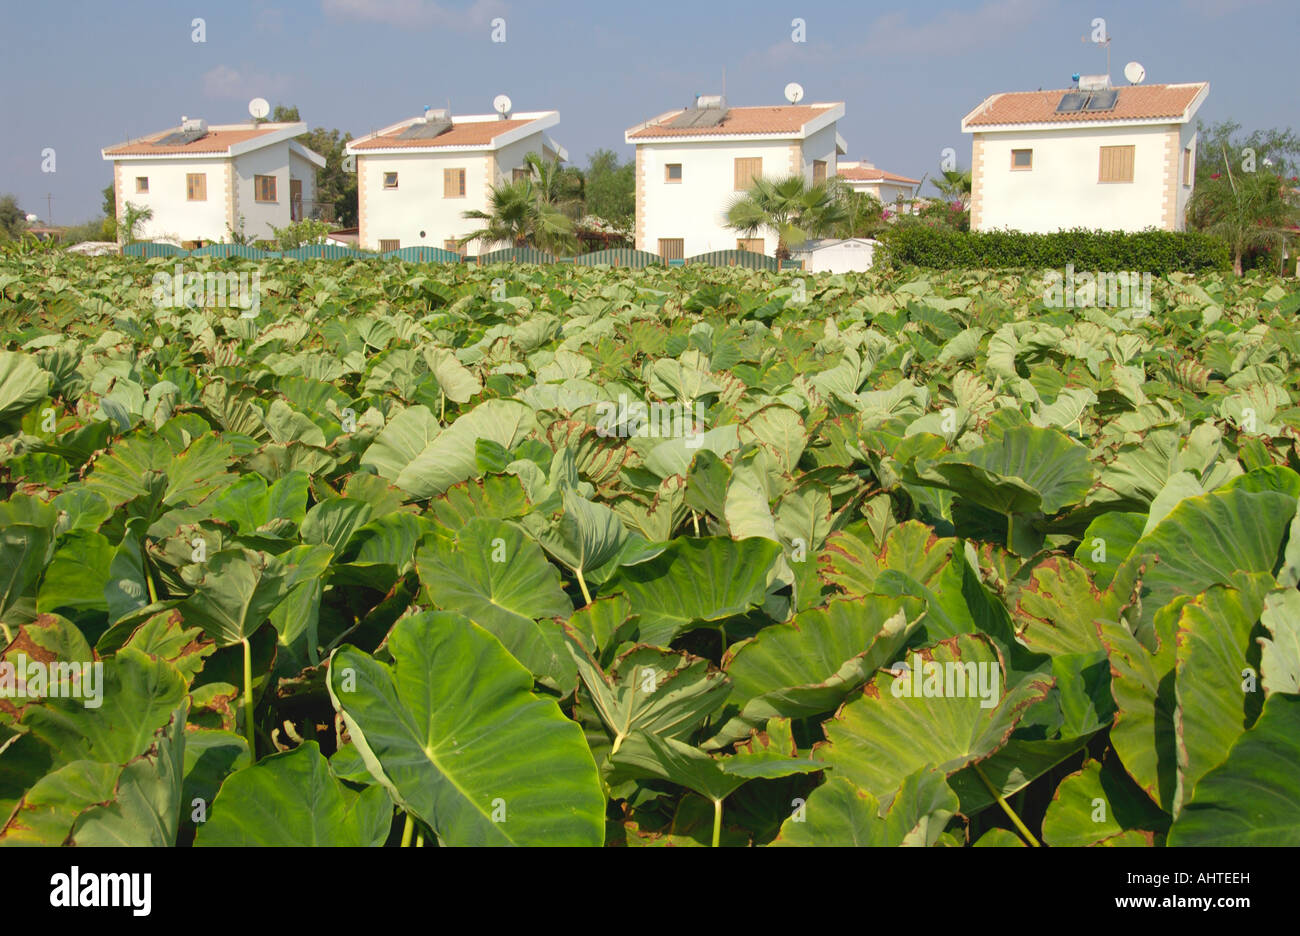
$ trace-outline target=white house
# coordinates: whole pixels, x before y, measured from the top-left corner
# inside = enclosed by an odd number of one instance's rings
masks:
[[[824,238],[808,240],[796,248],[791,248],[791,259],[802,261],[804,271],[834,273],[861,272],[869,270],[874,263],[874,251],[880,242],[867,238]]]
[[[316,199],[316,170],[325,166],[325,159],[293,139],[307,130],[305,122],[211,125],[200,119],[183,118],[178,127],[103,149],[102,158],[113,163],[116,216],[121,221],[128,204],[152,210],[152,216],[135,230],[137,239],[177,243],[230,241],[232,232],[241,232],[254,239],[270,239],[274,229],[303,218]]]
[[[892,205],[899,199],[909,201],[916,197],[919,180],[914,179],[879,169],[873,163],[865,161],[842,161],[838,162],[837,174],[852,190],[871,194],[885,205]]]
[[[962,119],[962,131],[972,135],[972,185],[971,226],[973,230],[1009,229],[1040,233],[1072,228],[1136,231],[1144,229],[1183,230],[1186,205],[1193,191],[1197,139],[1193,118],[1208,94],[1209,83],[1134,85],[1113,89],[1105,79],[1075,89],[997,94],[989,97]]]
[[[801,173],[810,183],[823,181],[836,173],[838,156],[847,150],[837,131],[837,121],[845,115],[844,103],[729,108],[720,96],[701,97],[694,108],[672,110],[625,131],[625,142],[636,146],[635,183],[636,213],[635,246],[671,260],[718,250],[745,249],[773,255],[778,241],[771,230],[749,239],[726,227],[725,215],[730,203],[759,177],[780,178]]]
[[[346,151],[357,158],[359,241],[360,248],[385,251],[414,246],[431,246],[464,253],[455,240],[483,226],[483,222],[463,218],[467,210],[488,211],[492,187],[527,175],[525,156],[534,151],[546,160],[567,160],[568,153],[546,133],[561,119],[557,110],[484,115],[451,115],[447,110],[428,110],[423,117],[409,118],[351,142]],[[479,249],[489,249],[491,245],[477,245]]]

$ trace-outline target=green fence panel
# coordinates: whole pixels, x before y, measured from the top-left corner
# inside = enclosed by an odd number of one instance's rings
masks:
[[[553,263],[555,259],[549,252],[530,247],[528,248],[507,248],[480,255],[477,259],[478,265],[486,265],[500,263],[514,263],[547,264]]]
[[[458,253],[441,248],[424,246],[402,248],[395,251],[390,251],[382,255],[382,259],[397,259],[414,263],[459,263],[461,258]]]
[[[702,254],[687,259],[687,264],[702,264],[718,267],[739,266],[754,269],[762,269],[775,271],[779,269],[779,264],[776,258],[755,252],[739,250],[723,250]]]
[[[188,257],[191,251],[168,244],[149,242],[134,242],[123,247],[123,256],[129,256],[147,258],[170,257]]]
[[[348,247],[332,244],[311,244],[283,251],[280,255],[285,258],[302,259],[324,259],[329,260],[346,259],[367,256],[360,252]]]
[[[655,254],[645,251],[628,248],[611,248],[577,256],[572,260],[576,264],[587,266],[606,265],[615,267],[638,268],[664,265],[663,259]]]

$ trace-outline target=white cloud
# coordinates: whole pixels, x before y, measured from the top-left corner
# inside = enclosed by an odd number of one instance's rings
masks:
[[[875,54],[933,55],[959,52],[1005,39],[1008,35],[1024,30],[1048,5],[1042,0],[990,0],[974,10],[949,10],[927,22],[915,23],[910,21],[905,13],[891,13],[877,18],[868,28],[866,51]]]
[[[504,13],[505,5],[497,0],[474,0],[466,9],[458,9],[429,0],[322,0],[322,10],[326,16],[342,19],[349,19],[409,28],[422,28],[437,27],[456,30],[472,29],[486,25],[494,15]]]
[[[224,64],[217,66],[203,74],[202,79],[203,92],[208,97],[218,99],[237,99],[246,100],[257,96],[270,97],[284,92],[289,83],[285,75],[267,74],[245,68],[241,70]]]

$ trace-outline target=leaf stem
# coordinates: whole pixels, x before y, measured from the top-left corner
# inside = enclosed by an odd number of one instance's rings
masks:
[[[254,720],[254,705],[252,689],[252,670],[251,641],[247,636],[242,639],[243,646],[244,714],[244,723],[245,734],[252,762],[256,763],[256,754]]]
[[[415,826],[414,819],[408,811],[405,815],[405,819],[400,847],[410,847],[414,833]]]
[[[719,847],[722,822],[722,813],[723,799],[714,799],[714,817],[711,847]]]
[[[150,564],[146,555],[143,559],[144,573],[151,604],[158,601],[156,590],[150,568]]]
[[[580,587],[586,604],[589,605],[592,603],[592,599],[584,579],[581,568],[577,568],[575,571],[578,583]]]
[[[1035,838],[1017,814],[993,785],[980,767],[976,763],[973,767],[976,774],[982,781],[991,794],[1022,835],[1032,847],[1040,847],[1040,843]]]
[[[1008,512],[1007,517],[1006,540],[1006,548],[1009,552],[1013,551],[1013,514]]]

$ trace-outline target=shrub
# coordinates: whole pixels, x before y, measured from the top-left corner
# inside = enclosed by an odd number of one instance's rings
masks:
[[[1158,275],[1179,271],[1222,270],[1232,268],[1228,246],[1222,239],[1199,232],[1172,232],[1151,229],[1135,233],[1074,229],[1045,234],[1033,234],[1011,231],[962,232],[943,227],[918,224],[899,224],[882,235],[886,246],[883,259],[894,267],[912,266],[934,269],[989,269],[1064,268],[1068,263],[1079,269],[1143,271]]]

